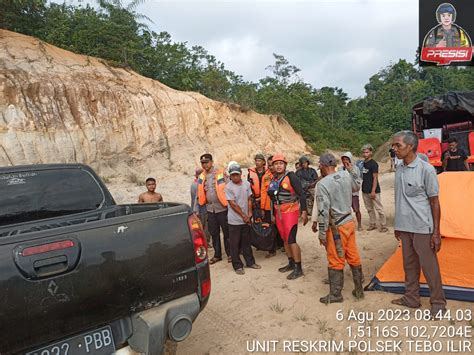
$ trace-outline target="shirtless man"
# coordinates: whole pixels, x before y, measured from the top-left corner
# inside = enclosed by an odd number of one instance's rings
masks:
[[[161,194],[155,192],[156,186],[156,180],[151,177],[146,180],[146,183],[147,191],[140,194],[139,196],[138,203],[152,203],[163,202],[163,199]]]

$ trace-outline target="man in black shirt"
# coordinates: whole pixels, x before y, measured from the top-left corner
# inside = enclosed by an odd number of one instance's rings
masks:
[[[315,189],[316,182],[318,181],[318,174],[314,168],[309,167],[310,163],[309,159],[305,155],[299,158],[300,168],[295,172],[296,176],[300,179],[301,183],[306,195],[307,207],[307,211],[309,216],[311,216],[314,201]]]
[[[380,226],[380,232],[387,232],[388,230],[386,226],[386,218],[381,200],[380,191],[381,193],[380,185],[378,181],[378,164],[372,159],[373,151],[373,147],[369,144],[365,144],[362,149],[362,152],[365,160],[363,166],[363,175],[362,190],[364,203],[369,214],[370,224],[367,230],[369,231],[377,229],[376,224],[376,210],[379,216]]]
[[[469,171],[469,165],[467,162],[467,156],[463,149],[458,148],[458,140],[454,137],[448,138],[449,148],[444,154],[443,159],[443,165],[444,171]]]

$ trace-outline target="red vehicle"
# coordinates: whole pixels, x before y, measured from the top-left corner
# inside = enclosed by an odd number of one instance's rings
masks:
[[[471,169],[474,164],[474,91],[466,92],[449,92],[440,96],[426,98],[422,101],[413,106],[412,115],[412,130],[420,137],[418,151],[428,156],[430,163],[435,166],[438,172],[443,171],[443,166],[442,158],[443,154],[448,148],[447,140],[451,137],[455,137],[458,141],[459,147],[466,152]]]

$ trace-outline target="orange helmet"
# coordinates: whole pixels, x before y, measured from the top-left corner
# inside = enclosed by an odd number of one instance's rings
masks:
[[[282,161],[286,164],[288,164],[288,163],[284,155],[282,154],[276,154],[273,156],[272,163],[273,163],[277,161]]]

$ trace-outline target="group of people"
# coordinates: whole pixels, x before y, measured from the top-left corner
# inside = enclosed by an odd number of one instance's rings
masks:
[[[350,151],[341,156],[341,165],[338,170],[338,159],[331,153],[322,154],[319,159],[320,177],[310,165],[309,158],[301,157],[297,171],[288,171],[288,161],[282,153],[267,157],[262,154],[255,155],[255,167],[249,168],[247,178],[243,179],[242,167],[236,162],[230,162],[227,170],[215,167],[212,155],[207,153],[200,156],[201,168],[197,169],[191,189],[191,206],[194,213],[198,215],[212,239],[213,256],[209,262],[214,264],[222,260],[221,231],[223,235],[225,255],[238,275],[245,274],[242,254],[247,268],[261,269],[253,255],[250,239],[251,224],[257,217],[275,228],[274,246],[267,257],[274,255],[281,242],[289,262],[278,270],[283,273],[289,273],[286,278],[292,281],[303,276],[301,250],[297,242],[298,224],[300,217],[304,227],[311,217],[313,232],[318,234],[319,243],[325,248],[327,256],[329,293],[319,300],[323,303],[343,302],[344,268],[347,263],[352,271],[354,286],[352,293],[356,299],[364,298],[362,264],[356,241],[356,230],[362,230],[359,200],[360,189],[369,215],[369,230],[376,229],[376,211],[379,215],[380,231],[387,232],[386,217],[381,203],[378,164],[372,159],[373,147],[365,144],[362,149],[363,161],[358,167]],[[420,307],[419,294],[419,281],[420,269],[424,273],[431,292],[431,310],[434,314],[445,311],[446,303],[436,254],[441,246],[439,227],[440,211],[438,196],[438,184],[435,169],[417,154],[418,138],[412,131],[401,131],[393,136],[392,149],[401,163],[397,168],[395,182],[395,216],[394,235],[402,244],[404,269],[406,276],[406,291],[404,296],[393,300],[393,304],[414,308]],[[147,183],[148,192],[140,195],[140,202],[150,202],[150,188],[154,188],[154,182],[151,178]],[[312,199],[312,207],[308,212],[308,201]],[[353,210],[356,216],[357,226],[352,215]]]
[[[301,263],[301,252],[296,240],[299,216],[302,215],[304,224],[308,223],[308,217],[306,207],[306,195],[301,182],[294,172],[287,171],[287,160],[281,153],[267,158],[262,154],[256,154],[255,159],[255,167],[248,169],[247,179],[243,179],[243,173],[239,164],[235,162],[230,163],[227,170],[216,168],[211,154],[206,153],[200,157],[201,169],[196,170],[196,178],[191,189],[193,210],[207,226],[211,238],[214,255],[210,260],[210,265],[222,261],[223,257],[222,246],[220,234],[223,233],[224,248],[228,261],[239,275],[245,274],[244,267],[240,254],[244,257],[246,267],[260,270],[261,266],[255,263],[250,241],[250,224],[257,218],[270,225],[275,224],[275,236],[272,249],[268,253],[268,257],[274,256],[278,247],[283,246],[289,260],[288,265],[280,268],[280,272],[290,272],[287,279],[296,279],[303,275]]]
[[[284,154],[276,154],[267,158],[262,153],[254,156],[255,166],[248,169],[247,179],[243,179],[243,173],[239,163],[230,162],[227,170],[216,168],[211,154],[207,153],[200,156],[201,168],[196,170],[191,190],[193,212],[198,215],[211,236],[214,254],[209,263],[214,264],[223,260],[221,237],[222,232],[225,252],[236,273],[240,275],[245,274],[244,265],[241,259],[242,254],[247,268],[260,269],[260,265],[256,264],[250,241],[251,225],[256,216],[270,225],[274,225],[275,235],[273,246],[267,257],[274,256],[280,239],[289,262],[278,270],[283,273],[289,273],[286,279],[293,280],[304,276],[301,258],[301,250],[297,242],[298,223],[301,216],[303,227],[312,219],[312,229],[316,234],[319,230],[320,243],[326,247],[329,266],[328,277],[331,292],[320,300],[325,303],[342,301],[343,270],[346,260],[352,268],[355,286],[353,294],[358,298],[363,297],[362,283],[363,279],[361,263],[355,240],[356,225],[352,217],[351,208],[356,212],[359,230],[361,226],[361,220],[358,196],[360,188],[369,195],[371,212],[380,205],[380,190],[377,177],[378,166],[371,158],[372,146],[365,146],[363,152],[367,156],[362,173],[366,175],[371,174],[371,179],[361,177],[361,173],[352,160],[350,151],[342,156],[343,166],[336,172],[337,160],[332,154],[326,153],[320,157],[319,166],[321,176],[311,167],[308,157],[301,157],[296,172],[288,171],[288,162]],[[381,226],[386,227],[384,219]]]

